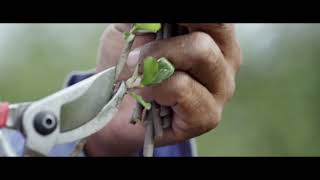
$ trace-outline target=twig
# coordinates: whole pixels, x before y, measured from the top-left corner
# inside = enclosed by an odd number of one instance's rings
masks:
[[[137,79],[133,81],[133,79],[131,79],[131,78],[126,81],[126,85],[128,89],[133,90],[133,89],[137,89],[141,88],[141,81],[142,79],[140,75],[138,78],[137,76]]]
[[[171,123],[172,119],[172,109],[169,107],[161,106],[160,109],[160,114],[162,126],[163,129],[164,127],[164,129],[169,127]]]
[[[165,129],[170,127],[171,125],[172,117],[170,116],[165,116],[167,117],[163,117],[162,120],[162,128]]]
[[[161,119],[161,124],[163,129],[170,127],[172,119],[172,109],[170,107],[160,106],[160,114],[159,112]],[[165,39],[169,38],[173,36],[174,31],[177,31],[174,26],[173,24],[168,23],[164,23],[163,28],[163,37],[161,38]]]
[[[158,138],[163,136],[163,131],[161,123],[160,110],[160,108],[158,104],[154,102],[152,102],[152,113],[151,111],[152,115],[153,125],[154,125],[155,137],[159,137]]]
[[[146,129],[144,143],[143,152],[143,156],[146,157],[151,157],[153,156],[154,146],[154,135],[153,122],[151,118],[152,118],[152,114],[153,113],[147,112],[147,118],[144,123]]]
[[[153,126],[152,127],[154,131],[154,137],[152,138],[158,137],[162,137],[163,133],[163,131],[161,123],[160,112],[160,108],[158,104],[154,101],[153,100],[150,112],[148,114],[147,121],[151,120],[151,122]],[[164,35],[164,28],[162,28],[157,32],[156,39],[156,40],[160,40],[163,39]],[[150,118],[151,116],[151,119]],[[146,136],[147,138],[147,135]]]
[[[172,119],[172,109],[170,107],[162,106],[160,108],[160,113],[162,128],[166,129],[167,128],[170,126]]]
[[[141,121],[143,124],[146,118],[147,113],[147,109],[144,108],[142,112],[141,119]]]
[[[160,117],[163,117],[171,115],[172,111],[170,107],[162,106],[160,106]]]
[[[168,38],[172,36],[172,24],[165,23],[163,26],[164,26],[163,29],[163,37],[164,39]]]
[[[162,28],[157,32],[156,36],[156,40],[158,40],[163,39],[164,33],[163,28]]]
[[[133,44],[133,41],[129,42],[126,42],[124,49],[123,49],[118,62],[116,66],[116,71],[115,80],[116,80],[115,82],[119,80],[119,77],[123,69],[126,64],[128,57],[129,54]]]

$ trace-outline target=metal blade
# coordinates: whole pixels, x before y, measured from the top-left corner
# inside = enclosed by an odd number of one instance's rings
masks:
[[[115,70],[111,68],[108,72],[103,74],[95,79],[95,80],[81,97],[74,100],[63,105],[61,109],[61,120],[60,131],[65,132],[79,127],[95,117],[109,101],[112,95],[114,86],[114,82]]]
[[[78,128],[62,133],[60,133],[56,141],[57,144],[61,144],[75,141],[89,136],[105,127],[113,118],[118,111],[119,109],[120,104],[127,91],[125,83],[123,82],[119,88],[116,93],[111,99],[95,117],[85,124]]]
[[[114,85],[115,67],[112,67],[78,83],[40,100],[34,102],[28,107],[23,115],[23,119],[22,123],[24,135],[27,137],[26,142],[26,147],[35,150],[40,153],[47,154],[56,143],[58,137],[62,132],[60,131],[66,132],[70,131],[92,120],[105,106],[109,101],[113,93]],[[58,119],[58,127],[48,135],[44,136],[38,133],[34,127],[34,118],[44,112],[49,112]]]

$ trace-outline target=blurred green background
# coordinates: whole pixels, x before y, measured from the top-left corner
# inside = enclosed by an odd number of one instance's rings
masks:
[[[320,24],[237,24],[237,34],[242,47],[244,60],[242,68],[237,78],[237,91],[234,97],[225,109],[221,123],[218,128],[209,133],[197,138],[199,155],[204,156],[316,156],[320,155],[320,130],[320,75]],[[96,57],[100,36],[108,24],[0,24],[0,96],[4,99],[11,102],[31,101],[45,96],[62,88],[66,76],[72,71],[94,69],[96,62]]]

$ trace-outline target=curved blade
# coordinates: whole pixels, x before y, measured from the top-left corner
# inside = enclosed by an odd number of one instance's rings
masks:
[[[89,88],[78,98],[63,105],[61,108],[60,116],[61,120],[60,131],[65,132],[79,127],[95,117],[109,101],[113,93],[114,85],[115,69],[113,68],[97,77],[91,84]]]
[[[74,85],[64,89],[38,101],[33,102],[26,110],[22,117],[23,119],[22,124],[24,135],[27,137],[25,146],[32,150],[45,154],[49,152],[50,150],[56,143],[57,138],[61,133],[71,131],[75,128],[80,127],[93,119],[105,106],[109,101],[113,93],[114,86],[115,66],[88,78]],[[38,114],[44,112],[49,112],[58,119],[58,127],[51,134],[44,136],[37,132],[34,127],[34,120]]]
[[[60,144],[72,142],[89,136],[95,133],[100,130],[108,124],[112,119],[118,111],[119,106],[121,102],[127,91],[126,86],[123,82],[120,87],[116,93],[111,99],[95,117],[85,124],[78,128],[74,129],[70,131],[60,133],[57,139],[56,143]]]

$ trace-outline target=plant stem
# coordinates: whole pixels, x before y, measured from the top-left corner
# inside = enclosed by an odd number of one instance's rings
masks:
[[[165,23],[163,29],[163,39],[165,39],[171,37],[172,33],[172,24]]]
[[[141,121],[143,124],[146,118],[147,113],[147,109],[144,108],[142,112],[141,119]]]
[[[163,28],[159,30],[156,35],[156,40],[160,40],[163,39],[164,33]]]
[[[172,114],[172,109],[169,107],[161,106],[160,104],[160,111],[159,115],[161,118],[161,125],[163,129],[168,128],[170,126],[172,118],[171,116]],[[161,35],[162,35],[161,39],[166,39],[172,37],[173,33],[174,33],[173,31],[175,30],[173,26],[175,25],[168,23],[164,23],[163,26]]]
[[[153,125],[154,125],[155,137],[158,137],[159,138],[163,136],[163,131],[161,123],[160,111],[160,107],[158,106],[161,106],[156,103],[154,101],[152,104],[152,113],[151,111],[152,115]]]
[[[170,127],[172,118],[169,116],[165,116],[167,117],[163,117],[162,120],[162,128],[165,129],[169,127]]]
[[[171,108],[169,107],[164,106],[160,106],[160,117],[163,117],[171,115]]]
[[[132,78],[131,78],[126,81],[126,85],[128,89],[132,89],[141,88],[141,81],[142,79],[140,75],[134,82]]]
[[[116,66],[116,70],[115,81],[116,83],[119,79],[120,75],[123,70],[123,69],[126,64],[128,57],[129,54],[132,47],[134,41],[130,41],[132,42],[126,42],[125,45],[124,49],[123,49],[118,62]]]
[[[154,146],[154,131],[152,117],[152,113],[148,112],[147,113],[147,118],[144,123],[146,129],[144,143],[143,152],[143,156],[146,157],[151,157],[153,156]]]

